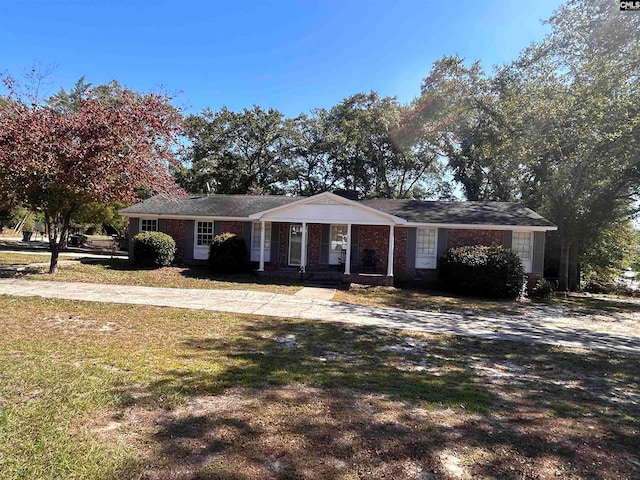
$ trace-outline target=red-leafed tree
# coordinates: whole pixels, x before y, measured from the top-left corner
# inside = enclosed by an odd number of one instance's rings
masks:
[[[100,87],[93,89],[85,85],[72,96],[66,96],[67,103],[30,103],[28,99],[14,94],[13,83],[5,78],[9,93],[0,104],[0,195],[43,213],[49,234],[51,257],[49,273],[55,273],[61,244],[69,229],[70,218],[81,205],[92,202],[108,204],[118,201],[135,201],[141,189],[153,193],[178,194],[179,190],[169,172],[169,166],[175,162],[174,152],[181,129],[181,113],[171,105],[169,96],[157,94],[141,94],[125,89],[114,83],[107,89]]]

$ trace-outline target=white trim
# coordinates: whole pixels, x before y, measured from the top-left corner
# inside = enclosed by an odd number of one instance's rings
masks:
[[[406,220],[377,209],[364,205],[356,201],[351,200],[329,192],[325,192],[309,197],[304,197],[297,201],[253,214],[248,217],[254,219],[261,219],[263,216],[277,212],[294,208],[298,206],[317,202],[318,200],[329,199],[346,206],[350,206],[388,219],[388,223],[380,223],[380,225],[385,224],[407,224]],[[341,219],[337,218],[329,223],[339,223]],[[279,219],[280,222],[286,222],[286,219]]]
[[[389,229],[388,252],[388,261],[387,276],[393,277],[394,264],[394,251],[395,243],[394,226],[390,224]]]
[[[417,269],[437,269],[438,242],[438,229],[433,227],[416,227],[416,233],[414,263],[414,267]],[[418,253],[418,238],[420,230],[431,230],[435,232],[435,236],[434,253],[431,255]]]
[[[531,273],[533,270],[533,265],[534,247],[535,237],[532,231],[521,231],[513,233],[529,233],[529,259],[524,259],[518,255],[519,257],[525,273]],[[517,254],[514,249],[513,240],[514,240],[512,235],[512,241],[511,250]]]
[[[252,261],[260,261],[260,255],[261,249],[264,250],[263,262],[270,262],[272,223],[263,221],[261,222],[251,222],[251,230],[250,241],[248,246],[250,259]],[[265,235],[264,239],[261,239],[262,229],[264,224],[265,231]],[[257,240],[258,245],[254,248],[254,241]],[[264,245],[260,246],[263,240]],[[268,229],[269,235],[266,235]],[[256,228],[256,226],[260,226],[260,228]],[[264,251],[265,246],[268,247]]]
[[[198,223],[212,223],[212,240],[215,236],[215,223],[213,220],[205,219],[194,220],[193,241],[193,260],[208,260],[209,256],[210,246],[208,245],[198,245]]]
[[[352,231],[352,224],[348,222],[347,227],[347,249],[345,259],[345,264],[344,275],[350,275],[351,261],[351,253]]]
[[[346,252],[347,247],[346,242],[346,237],[344,240],[345,244],[345,248],[336,254],[336,250],[332,248],[333,237],[333,233],[334,227],[345,227],[348,231],[348,225],[344,223],[340,224],[329,224],[329,234],[328,257],[328,265],[340,265],[342,260],[346,257]],[[342,256],[342,251],[345,251],[345,257]],[[332,263],[332,260],[335,260],[335,263]]]

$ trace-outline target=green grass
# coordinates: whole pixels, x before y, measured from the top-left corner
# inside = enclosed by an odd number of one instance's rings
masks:
[[[534,471],[543,472],[538,478],[555,478],[555,471],[570,472],[563,478],[632,478],[640,473],[627,459],[637,459],[637,399],[640,394],[640,368],[637,357],[603,352],[572,351],[554,347],[421,334],[322,323],[176,309],[0,296],[0,479],[223,478],[227,479],[290,478],[409,478],[405,465],[418,465],[446,478],[447,470],[439,459],[444,448],[457,453],[471,478],[534,478]]]
[[[61,265],[55,275],[43,274],[28,274],[23,277],[32,280],[40,280],[91,283],[98,283],[118,285],[131,285],[172,288],[219,289],[248,290],[261,291],[285,294],[293,294],[302,288],[295,280],[266,277],[260,277],[248,274],[238,275],[214,275],[204,266],[165,267],[154,269],[138,268],[125,259],[90,259]]]
[[[50,255],[27,254],[8,252],[0,252],[0,266],[20,265],[24,265],[37,263],[48,264],[50,260]],[[61,255],[58,260],[67,260],[72,257]]]

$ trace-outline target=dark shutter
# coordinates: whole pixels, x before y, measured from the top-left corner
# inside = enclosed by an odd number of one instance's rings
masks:
[[[512,247],[512,235],[514,233],[510,230],[505,230],[503,233],[503,240],[502,244],[503,248],[507,249],[511,249]]]
[[[158,222],[158,231],[166,233],[167,229],[167,220],[165,219],[159,219]]]
[[[444,228],[438,228],[437,231],[437,265],[439,265],[441,255],[448,249],[448,230]]]
[[[251,249],[252,224],[252,223],[253,222],[243,222],[242,229],[242,238],[244,239],[247,246],[247,249]]]
[[[129,237],[130,239],[134,236],[139,233],[140,225],[140,219],[138,218],[130,218],[129,221]]]
[[[359,225],[352,225],[351,232],[351,266],[359,266],[358,250],[359,251]]]
[[[194,239],[195,225],[195,221],[191,220],[185,221],[185,229],[184,260],[192,260],[194,256]]]
[[[222,230],[222,222],[219,221],[215,221],[214,224],[214,235],[219,235],[223,233]]]
[[[320,264],[329,264],[329,254],[330,232],[330,225],[326,224],[321,224],[321,233],[320,256]]]
[[[414,269],[415,267],[416,248],[417,236],[417,227],[410,227],[407,229],[406,258],[406,265],[407,269]]]
[[[545,231],[540,232],[536,231],[534,234],[533,243],[534,241],[533,250],[532,273],[543,274],[544,270],[544,263],[545,241]]]
[[[277,265],[279,261],[279,237],[280,223],[271,223],[271,243],[270,262]]]

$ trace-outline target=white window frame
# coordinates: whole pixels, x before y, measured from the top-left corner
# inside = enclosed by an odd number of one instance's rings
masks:
[[[525,273],[531,273],[533,264],[534,236],[532,231],[512,231],[512,241],[511,250],[515,252],[519,257],[523,266]],[[529,247],[527,252],[522,249],[516,248],[516,244],[518,241],[516,237],[520,236],[527,236],[529,243]],[[527,253],[527,254],[528,256],[523,255],[523,253]]]
[[[151,231],[158,231],[159,224],[158,226],[159,222],[157,218],[140,218],[139,229],[140,232]],[[153,227],[155,228],[149,228],[149,223],[151,223],[152,221],[155,226]]]
[[[329,247],[328,263],[334,265],[339,265],[345,263],[347,244],[347,240],[348,224],[330,224]],[[334,231],[337,232],[339,227],[344,230],[343,239],[341,240],[334,238]],[[333,248],[335,247],[341,247],[339,248]]]
[[[208,243],[204,243],[201,241],[204,237],[204,235],[210,236],[211,242],[215,236],[215,222],[211,220],[203,219],[201,220],[195,220],[194,227],[194,241],[193,239],[194,247],[194,259],[199,260],[207,260],[209,257],[210,242]],[[204,224],[209,222],[211,225],[211,233],[202,231],[200,233],[200,224]]]
[[[302,242],[302,231],[303,225],[300,223],[294,223],[289,225],[289,230],[288,261],[288,265],[291,266],[301,266],[302,257],[298,263],[292,263],[291,260],[291,252],[292,240],[291,242],[292,236],[293,228],[296,227],[300,228],[301,233],[300,237],[301,241]],[[302,243],[301,244],[301,257],[302,255]]]
[[[261,222],[253,222],[252,225],[251,248],[251,261],[260,261],[260,246],[261,226]],[[272,226],[271,222],[265,222],[265,231],[264,254],[264,262],[270,262],[271,244]]]
[[[415,268],[424,269],[435,269],[437,265],[438,237],[438,233],[437,228],[418,227],[416,230],[416,239],[415,262]],[[431,252],[420,252],[420,240],[421,232],[423,235],[428,232],[433,234],[433,246]]]

